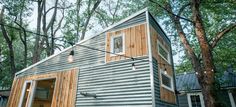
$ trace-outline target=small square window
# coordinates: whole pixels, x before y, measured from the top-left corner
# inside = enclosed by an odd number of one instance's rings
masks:
[[[121,33],[121,35],[115,36],[112,37],[111,44],[111,52],[115,54],[120,54],[124,53],[124,37]]]
[[[162,87],[163,87],[171,91],[173,91],[173,80],[171,76],[167,74],[165,74],[161,69],[161,83]]]
[[[161,57],[169,63],[170,63],[170,58],[169,55],[170,57],[168,50],[167,52],[167,48],[166,50],[163,45],[159,43],[161,42],[157,41],[158,43],[158,47],[157,45],[158,49],[158,52]]]
[[[202,93],[189,93],[188,95],[187,93],[189,107],[204,107],[204,103]]]

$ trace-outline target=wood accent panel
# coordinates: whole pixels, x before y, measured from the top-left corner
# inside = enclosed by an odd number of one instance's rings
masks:
[[[172,67],[169,63],[158,54],[157,39],[167,50],[168,51],[170,52],[171,50],[171,46],[166,43],[165,42],[163,39],[151,25],[150,27],[151,40],[152,50],[152,54],[154,58],[159,62],[157,63],[161,63],[163,64],[158,64],[158,71],[159,79],[161,78],[160,75],[160,69],[163,69],[163,71],[166,67],[167,71],[167,74],[171,76],[174,80],[173,75],[174,75]],[[174,91],[171,91],[161,86],[161,79],[160,82],[160,96],[162,101],[163,99],[163,101],[176,104],[176,96]],[[165,65],[165,66],[163,65],[164,63]]]
[[[10,95],[8,102],[7,107],[18,107],[21,96],[21,94],[25,81],[32,80],[36,80],[50,78],[56,78],[54,93],[53,95],[51,107],[74,107],[75,105],[76,96],[77,88],[77,78],[78,80],[77,74],[78,69],[73,69],[69,70],[60,72],[44,74],[27,76],[25,77],[21,77],[19,78],[15,77],[12,87]]]
[[[120,54],[123,55],[131,57],[135,57],[147,55],[148,51],[147,50],[147,29],[146,24],[141,24],[139,25],[133,26],[128,28],[117,31],[115,31],[107,32],[106,37],[106,51],[111,52],[111,37],[114,36],[118,35],[122,33],[124,33],[125,42],[124,40],[125,47],[124,51],[125,50],[124,54]],[[122,60],[120,59],[125,59],[125,57],[116,55],[111,55],[110,53],[106,53],[106,62],[115,61]]]

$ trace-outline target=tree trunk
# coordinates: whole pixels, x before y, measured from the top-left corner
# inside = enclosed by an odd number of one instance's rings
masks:
[[[4,18],[3,20],[4,14],[4,7],[3,7],[0,14],[0,23],[2,23],[1,26],[2,34],[4,38],[5,39],[9,49],[9,56],[11,68],[10,66],[11,70],[11,74],[13,79],[16,72],[15,61],[14,55],[13,44],[11,38],[8,37],[10,37],[7,32],[3,24],[4,24]]]
[[[82,31],[82,36],[81,34],[80,40],[83,40],[85,36],[85,34],[87,30],[87,29],[90,19],[97,8],[101,2],[101,0],[97,0],[95,4],[93,6],[92,10],[90,10],[90,6],[92,2],[89,2],[88,7],[88,15],[86,20],[85,23],[84,27]]]
[[[33,56],[32,61],[33,64],[39,61],[40,59],[41,50],[40,47],[40,42],[41,38],[40,36],[41,32],[40,34],[41,29],[40,31],[41,27],[42,12],[43,11],[44,3],[42,3],[46,1],[44,0],[40,0],[36,1],[38,2],[38,9],[37,24],[37,34],[35,39],[34,48]],[[43,42],[42,40],[41,42]]]
[[[202,20],[200,10],[199,12],[200,4],[200,0],[192,0],[192,5],[191,3],[194,25],[195,32],[200,46],[203,63],[203,71],[201,72],[205,72],[202,74],[204,75],[198,76],[198,81],[199,81],[202,88],[202,92],[204,97],[205,107],[215,107],[214,89],[214,74],[215,68],[213,62],[212,51],[208,42]]]

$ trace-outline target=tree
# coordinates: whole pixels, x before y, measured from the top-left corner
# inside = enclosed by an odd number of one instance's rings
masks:
[[[9,50],[9,54],[11,65],[11,73],[12,75],[10,76],[14,77],[14,75],[16,72],[15,59],[14,55],[13,44],[14,37],[15,36],[11,35],[8,34],[6,29],[4,25],[3,26],[4,22],[4,12],[5,8],[3,5],[3,7],[0,14],[0,18],[1,28],[2,34],[4,38],[7,43]]]
[[[215,47],[217,47],[218,42],[226,35],[236,28],[236,23],[229,18],[235,18],[235,15],[232,14],[232,8],[236,6],[229,3],[231,2],[220,2],[202,1],[198,0],[182,1],[158,1],[150,0],[152,6],[154,6],[150,8],[156,10],[162,9],[165,15],[161,15],[167,17],[168,21],[170,21],[172,26],[175,30],[187,54],[190,59],[193,68],[198,75],[197,76],[199,82],[202,88],[202,92],[204,97],[205,105],[207,107],[215,107],[216,103],[214,90],[215,78],[216,69],[213,60],[213,51]],[[222,23],[221,28],[213,36],[212,32],[209,32],[209,25],[215,24],[209,20],[220,13],[214,12],[214,8],[209,8],[208,5],[215,6],[219,3],[221,4],[216,6],[230,6],[229,9],[224,10],[231,14],[223,14],[228,16],[229,20],[224,20],[225,23]],[[188,38],[192,36],[197,41],[198,47],[200,51],[197,52]],[[220,17],[223,18],[225,17]]]

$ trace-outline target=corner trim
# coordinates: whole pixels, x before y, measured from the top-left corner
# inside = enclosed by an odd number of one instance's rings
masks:
[[[146,16],[147,26],[146,31],[147,29],[148,42],[147,47],[148,45],[148,54],[149,58],[150,70],[150,83],[151,87],[152,99],[152,107],[155,107],[156,106],[155,99],[155,93],[154,84],[154,80],[153,65],[152,52],[151,45],[152,47],[151,42],[151,38],[150,29],[149,14],[147,10],[146,12]]]

